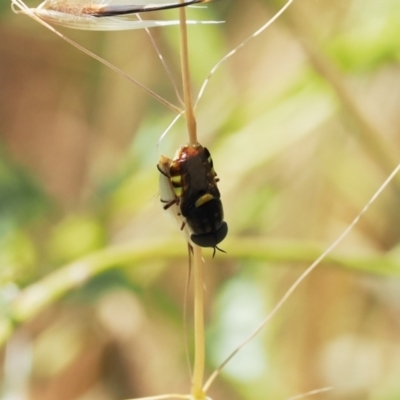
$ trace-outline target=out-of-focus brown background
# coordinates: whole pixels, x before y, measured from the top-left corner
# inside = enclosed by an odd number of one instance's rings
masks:
[[[66,400],[114,400],[166,393],[187,393],[191,382],[186,364],[182,317],[188,263],[185,242],[160,208],[158,194],[157,141],[175,114],[131,83],[74,48],[24,15],[13,15],[8,1],[0,4],[0,320],[2,395],[3,399]],[[219,178],[229,236],[221,245],[227,254],[204,251],[206,262],[207,371],[211,372],[263,319],[302,271],[345,229],[400,160],[400,3],[396,0],[295,0],[289,11],[272,26],[226,62],[213,77],[197,109],[199,140],[210,149]],[[399,295],[400,179],[398,175],[338,248],[305,281],[263,331],[233,359],[209,391],[212,399],[283,399],[318,388],[333,387],[315,399],[392,400],[400,398],[400,299]],[[225,24],[189,27],[193,87],[196,93],[213,64],[275,14],[282,2],[261,0],[222,0],[188,12],[193,19],[225,20]],[[177,103],[170,83],[144,31],[102,33],[59,30],[105,58],[170,101]],[[179,86],[179,73],[177,27],[152,31]],[[160,144],[160,151],[169,156],[186,140],[185,125],[180,122]],[[84,277],[72,277],[68,264],[89,255],[93,266]],[[157,14],[159,18],[176,18],[175,10]],[[191,312],[188,316],[189,350],[192,344]],[[118,245],[132,250],[122,258]]]

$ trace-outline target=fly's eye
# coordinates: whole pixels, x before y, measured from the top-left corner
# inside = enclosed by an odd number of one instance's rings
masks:
[[[209,233],[203,234],[192,234],[191,239],[195,244],[201,247],[216,247],[226,236],[228,232],[228,227],[226,222],[222,222],[221,226],[215,231]]]

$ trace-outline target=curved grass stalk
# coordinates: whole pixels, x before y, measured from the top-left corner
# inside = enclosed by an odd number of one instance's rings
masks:
[[[151,96],[167,107],[176,112],[181,114],[182,110],[180,108],[169,102],[148,88],[108,61],[87,49],[61,33],[48,23],[39,17],[33,10],[29,8],[20,0],[12,0],[12,5],[16,7],[24,14],[28,16],[40,24],[45,27],[65,41],[70,44],[74,47],[93,58],[130,81],[131,82],[142,89]]]
[[[166,395],[148,396],[139,398],[129,399],[127,400],[183,400],[192,400],[192,396],[191,395],[177,394],[164,394]]]
[[[322,253],[300,276],[289,288],[284,295],[270,312],[253,332],[228,356],[209,378],[204,385],[203,390],[207,391],[215,379],[230,360],[248,343],[263,329],[272,317],[277,313],[307,276],[339,245],[359,221],[363,215],[367,212],[370,207],[376,200],[382,192],[396,176],[400,170],[400,163],[396,167],[376,191],[357,215],[347,227],[336,239],[332,244],[325,249]]]
[[[288,400],[300,400],[304,398],[328,392],[334,389],[331,387],[326,387],[324,388],[316,389],[300,394],[293,396],[287,399]]]
[[[159,148],[162,141],[177,122],[184,114],[186,112],[182,111],[175,117],[174,118],[168,126],[161,135],[157,142],[156,148],[159,153]]]
[[[210,71],[203,83],[198,94],[194,107],[195,110],[198,104],[201,99],[208,84],[211,78],[223,63],[224,63],[234,55],[249,42],[258,36],[274,23],[288,8],[292,4],[294,0],[288,0],[284,6],[269,20],[263,25],[255,32],[249,36],[237,46],[228,53],[220,60],[218,61]]]
[[[62,12],[46,7],[47,3],[52,4],[64,4],[64,2],[53,1],[49,2],[46,1],[36,8],[30,8],[21,0],[11,0],[11,7],[15,13],[21,13],[26,15],[45,27],[65,41],[74,47],[93,58],[130,81],[135,85],[139,87],[162,104],[178,114],[184,112],[181,108],[168,101],[108,61],[77,43],[60,32],[48,23],[54,23],[67,27],[76,29],[97,30],[114,30],[137,29],[147,29],[153,27],[161,27],[175,25],[179,24],[179,21],[156,21],[137,19],[132,21],[123,17],[109,17],[99,18],[92,15],[84,14],[70,14]],[[220,23],[216,21],[186,21],[190,24],[205,24]],[[205,0],[187,0],[182,6],[194,3],[202,2]],[[171,2],[166,6],[161,8],[172,8]],[[138,5],[134,12],[142,11]],[[165,68],[165,63],[158,52],[158,53]],[[170,76],[168,68],[166,68],[167,74]],[[145,11],[153,11],[149,9]],[[178,94],[178,101],[180,99]],[[174,5],[177,6],[175,1]]]
[[[177,85],[169,67],[168,66],[160,50],[149,29],[148,28],[144,28],[152,44],[153,48],[154,48],[161,63],[172,85],[176,97],[181,105],[182,107],[183,105],[183,101],[179,92]],[[135,14],[139,20],[142,20],[139,14]]]

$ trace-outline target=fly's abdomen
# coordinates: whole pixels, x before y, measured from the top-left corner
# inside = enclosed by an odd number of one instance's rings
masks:
[[[228,230],[227,224],[223,219],[223,211],[221,199],[214,197],[209,193],[199,197],[192,207],[188,207],[186,211],[186,219],[192,231],[191,241],[201,247],[212,247],[215,249],[217,245],[226,237]]]
[[[214,198],[209,193],[200,197],[191,207],[187,207],[185,214],[188,223],[195,234],[204,234],[219,229],[223,221],[223,211],[222,204],[219,198]]]

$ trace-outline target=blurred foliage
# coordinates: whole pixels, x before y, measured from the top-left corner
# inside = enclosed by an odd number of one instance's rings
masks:
[[[112,400],[164,393],[187,392],[190,384],[186,364],[182,320],[187,262],[186,244],[161,210],[157,193],[157,140],[176,115],[123,78],[78,51],[26,17],[12,14],[6,1],[0,4],[0,88],[0,341],[8,340],[2,354],[2,396],[45,400]],[[295,0],[289,10],[269,29],[246,45],[214,74],[197,108],[199,138],[211,151],[219,178],[229,235],[215,259],[206,251],[208,369],[210,373],[258,325],[301,272],[345,229],[400,160],[399,26],[400,4],[397,0]],[[343,243],[305,281],[265,329],[231,361],[209,392],[212,399],[282,399],[325,386],[333,389],[314,398],[357,400],[392,400],[400,398],[400,353],[399,298],[400,179],[398,175]],[[194,26],[189,29],[193,86],[196,94],[213,65],[271,17],[283,2],[262,0],[223,0],[189,11],[190,18],[224,20],[224,25]],[[171,84],[144,32],[95,33],[62,30],[65,34],[102,56],[177,105]],[[175,27],[152,32],[179,87],[178,32]],[[178,146],[186,141],[185,126],[181,120],[161,142],[159,151],[171,157]],[[166,11],[160,17],[175,18],[175,11]]]

